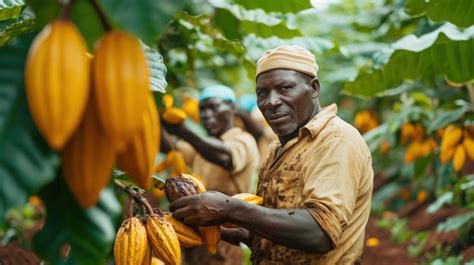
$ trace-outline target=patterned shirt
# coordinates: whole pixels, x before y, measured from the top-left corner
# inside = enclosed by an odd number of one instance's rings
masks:
[[[361,262],[364,240],[364,234],[370,211],[373,180],[372,158],[368,147],[363,138],[356,129],[336,116],[338,106],[334,104],[324,109],[300,129],[298,137],[289,141],[277,155],[277,150],[281,148],[278,142],[273,143],[270,154],[260,170],[258,182],[257,194],[265,199],[263,206],[271,208],[281,209],[302,208],[306,209],[320,226],[330,240],[333,249],[326,254],[310,253],[281,246],[254,234],[252,244],[252,259],[255,264],[356,264]]]

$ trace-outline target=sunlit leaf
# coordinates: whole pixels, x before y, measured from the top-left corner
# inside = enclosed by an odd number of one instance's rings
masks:
[[[406,11],[411,15],[417,16],[426,14],[429,18],[437,22],[448,21],[458,26],[463,27],[468,27],[474,24],[474,1],[470,0],[431,0],[427,1],[421,0],[407,0],[405,6]]]
[[[270,1],[266,0],[234,0],[234,2],[242,6],[246,9],[262,9],[267,12],[295,13],[311,8],[313,8],[309,0],[274,0]]]
[[[25,0],[0,0],[0,21],[12,19],[15,19],[19,17],[25,4]]]
[[[400,40],[393,45],[390,50],[382,52],[379,61],[380,67],[371,69],[371,71],[362,71],[354,81],[345,84],[344,92],[353,95],[369,97],[391,88],[398,86],[404,80],[424,80],[431,81],[437,76],[445,76],[450,80],[461,83],[465,82],[474,78],[474,61],[470,58],[474,58],[474,26],[464,30],[460,30],[450,24],[445,24],[444,26],[428,34],[418,37],[410,35]]]

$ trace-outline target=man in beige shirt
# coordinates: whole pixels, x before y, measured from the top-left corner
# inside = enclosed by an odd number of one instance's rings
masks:
[[[209,137],[200,136],[185,125],[178,126],[166,125],[164,126],[183,140],[174,142],[169,138],[166,132],[163,133],[166,146],[171,146],[182,153],[193,174],[200,176],[204,182],[208,190],[217,191],[230,196],[238,193],[249,192],[251,185],[252,178],[256,173],[259,162],[258,149],[255,139],[248,133],[233,125],[235,110],[235,96],[233,90],[223,85],[215,85],[205,88],[200,94],[199,99],[200,119],[202,124],[208,133]],[[216,255],[210,255],[205,247],[186,250],[184,262],[188,264],[229,264],[242,265],[243,257],[240,247],[231,245],[225,242],[220,242]]]
[[[320,89],[317,74],[318,67],[315,58],[309,51],[297,46],[282,46],[267,52],[257,63],[257,104],[272,129],[278,136],[279,142],[271,148],[270,154],[260,170],[257,193],[264,198],[263,206],[257,206],[233,199],[216,192],[209,192],[176,200],[170,207],[177,218],[182,218],[189,223],[199,225],[213,225],[229,222],[239,225],[240,229],[226,230],[222,236],[231,243],[244,242],[252,248],[252,261],[257,264],[361,264],[365,229],[369,217],[373,184],[373,174],[371,154],[366,143],[356,129],[338,117],[336,104],[321,109],[318,99]]]

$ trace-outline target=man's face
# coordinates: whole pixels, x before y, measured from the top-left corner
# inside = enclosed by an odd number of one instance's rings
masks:
[[[201,122],[207,131],[211,136],[219,136],[232,127],[234,116],[235,109],[233,104],[225,101],[219,98],[209,98],[199,103],[200,116]]]
[[[315,102],[314,97],[318,96],[319,91],[319,87],[314,88],[311,84],[311,79],[293,70],[280,69],[276,69],[260,74],[257,79],[257,85],[256,89],[257,99],[257,104],[267,121],[275,133],[280,137],[288,135],[294,132],[305,124],[311,117],[315,108]]]

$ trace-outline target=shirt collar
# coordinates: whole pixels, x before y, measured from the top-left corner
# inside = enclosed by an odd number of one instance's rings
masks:
[[[300,138],[301,137],[303,132],[306,131],[310,133],[311,138],[315,138],[323,128],[324,128],[328,121],[335,117],[337,113],[337,106],[336,104],[332,104],[326,107],[317,114],[305,125],[299,130],[299,134],[298,138]]]

